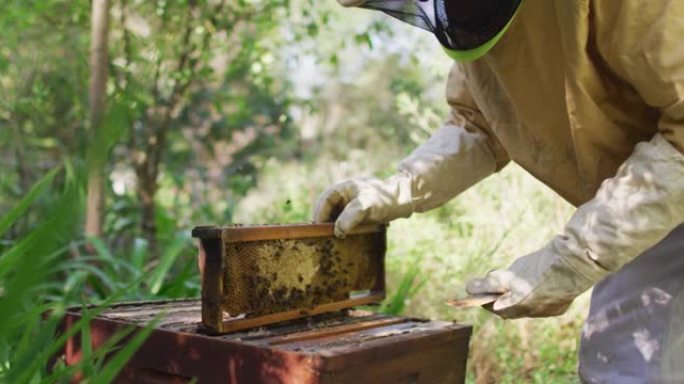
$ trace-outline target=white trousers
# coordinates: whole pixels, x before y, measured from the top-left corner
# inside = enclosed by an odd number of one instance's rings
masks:
[[[579,357],[579,376],[583,383],[617,383],[621,384],[642,383],[684,383],[684,223],[655,246],[595,286],[591,300],[590,312],[582,332]]]

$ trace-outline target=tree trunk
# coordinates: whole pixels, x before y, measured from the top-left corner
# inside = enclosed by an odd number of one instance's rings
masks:
[[[89,101],[90,107],[89,136],[90,140],[95,136],[95,132],[100,124],[106,107],[106,92],[108,57],[108,26],[109,0],[92,0],[90,67],[90,75]],[[104,197],[104,179],[103,170],[100,164],[90,163],[88,172],[87,201],[85,224],[85,236],[100,236],[102,232]]]
[[[137,190],[140,201],[142,214],[141,221],[141,231],[148,244],[148,249],[149,255],[152,260],[157,260],[159,255],[157,239],[156,216],[156,211],[155,198],[158,187],[157,181],[158,173],[158,159],[153,155],[161,150],[155,135],[151,135],[152,140],[148,140],[148,145],[140,163],[136,167],[138,186]]]
[[[159,260],[159,251],[156,222],[156,211],[155,198],[158,188],[159,167],[164,149],[167,133],[189,85],[194,72],[191,67],[191,76],[183,82],[176,83],[168,99],[155,99],[157,105],[149,109],[143,125],[144,136],[138,140],[132,135],[131,147],[140,153],[135,162],[135,167],[138,183],[138,196],[140,200],[142,213],[141,231],[148,244],[149,255],[152,260]],[[192,12],[196,4],[190,2],[182,42],[182,48],[176,69],[176,73],[182,73],[189,65],[189,61],[194,47],[191,43],[191,37],[193,29]],[[158,67],[155,75],[153,95],[158,95],[158,90],[160,67]]]

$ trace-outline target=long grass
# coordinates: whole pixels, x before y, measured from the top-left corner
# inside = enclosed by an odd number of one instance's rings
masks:
[[[89,348],[89,329],[87,321],[124,294],[125,288],[115,291],[97,307],[84,312],[84,317],[65,333],[58,335],[58,329],[68,304],[76,300],[89,274],[85,273],[69,276],[67,284],[61,283],[66,271],[83,266],[81,261],[74,261],[67,258],[68,244],[78,237],[77,214],[82,201],[82,193],[73,172],[66,166],[49,173],[36,183],[31,192],[4,217],[12,219],[3,221],[3,229],[7,230],[41,195],[48,193],[56,175],[64,176],[63,189],[44,219],[33,231],[17,241],[0,255],[0,278],[2,293],[0,300],[0,345],[1,351],[0,379],[12,383],[45,382],[64,382],[78,370],[87,376],[104,380],[95,382],[109,382],[150,330],[141,331],[133,337],[127,347],[117,352],[104,365],[104,357],[114,350],[116,340],[95,352],[85,348],[86,353],[80,364],[69,368],[62,364],[52,365],[53,358],[58,354],[68,338],[79,332]]]

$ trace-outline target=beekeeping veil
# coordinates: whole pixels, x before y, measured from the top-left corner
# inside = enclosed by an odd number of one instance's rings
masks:
[[[337,0],[345,7],[356,7],[378,10],[410,24],[433,33],[448,54],[456,60],[465,61],[473,60],[480,57],[493,47],[506,31],[517,11],[522,0]]]

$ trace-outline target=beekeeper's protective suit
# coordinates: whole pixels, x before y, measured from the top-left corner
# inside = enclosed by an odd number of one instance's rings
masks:
[[[563,231],[540,250],[517,259],[508,269],[497,270],[467,284],[469,293],[504,293],[490,310],[505,318],[551,316],[563,313],[577,295],[594,286],[591,307],[581,338],[579,375],[588,383],[684,383],[684,225],[684,126],[684,1],[648,0],[445,0],[414,1],[340,0],[344,5],[378,9],[435,33],[446,50],[457,60],[477,60],[455,64],[448,81],[447,98],[453,112],[448,122],[400,164],[398,174],[388,179],[351,179],[332,186],[319,198],[314,215],[317,221],[333,221],[332,213],[344,207],[334,226],[339,237],[362,222],[385,222],[437,207],[504,166],[511,158],[578,208]]]

